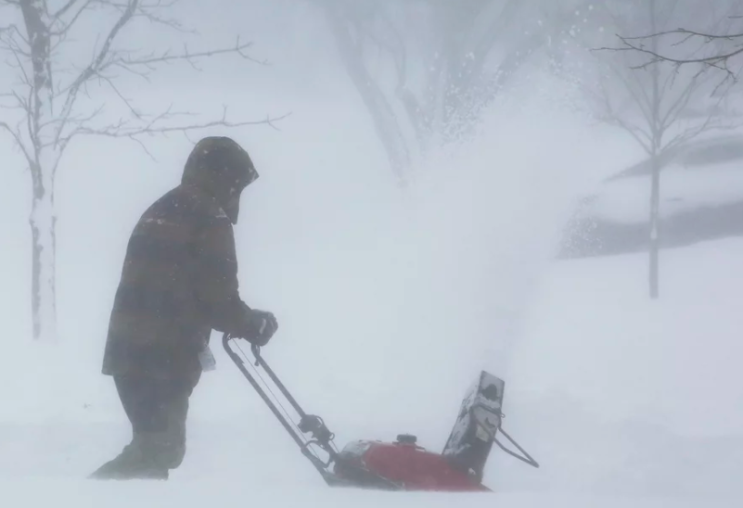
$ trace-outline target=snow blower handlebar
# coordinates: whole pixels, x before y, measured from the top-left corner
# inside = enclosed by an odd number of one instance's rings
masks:
[[[260,354],[260,347],[252,344],[251,349],[256,359],[256,366],[261,366],[286,398],[300,417],[300,420],[297,427],[301,431],[312,435],[315,442],[319,443],[334,459],[336,454],[331,443],[335,436],[327,427],[324,422],[319,416],[313,415],[308,415],[289,392]]]
[[[253,374],[247,368],[243,360],[230,345],[232,338],[228,333],[224,333],[222,342],[226,352],[262,399],[309,460],[323,477],[328,484],[332,483],[334,477],[327,468],[338,459],[338,454],[332,443],[334,436],[319,416],[307,414],[289,392],[260,354],[260,347],[252,345],[251,350],[255,358],[255,367],[262,367],[272,381],[299,416],[299,423],[294,426],[280,402],[272,400]],[[308,448],[313,444],[320,446],[328,455],[328,461],[324,462]],[[312,436],[312,440],[306,442],[296,429]],[[256,374],[260,379],[260,373],[255,369]],[[284,414],[279,408],[284,409]]]

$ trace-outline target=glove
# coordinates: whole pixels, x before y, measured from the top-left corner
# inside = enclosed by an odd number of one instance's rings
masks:
[[[270,312],[253,309],[247,310],[243,323],[242,329],[237,332],[236,337],[244,339],[253,344],[261,347],[266,345],[278,329],[278,324],[274,315]]]

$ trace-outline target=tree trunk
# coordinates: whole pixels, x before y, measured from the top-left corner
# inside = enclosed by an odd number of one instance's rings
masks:
[[[33,336],[35,340],[53,341],[56,336],[56,299],[55,282],[56,220],[54,212],[53,194],[41,185],[35,185],[30,223],[32,236],[32,302]]]
[[[659,207],[660,185],[660,165],[658,159],[657,154],[653,154],[652,159],[652,173],[649,222],[650,224],[649,247],[649,288],[651,300],[659,298],[659,240],[660,226]]]
[[[652,126],[651,130],[652,136],[652,175],[650,199],[650,212],[649,223],[650,227],[649,244],[649,290],[651,299],[659,299],[659,255],[660,233],[659,201],[660,193],[660,170],[659,155],[663,134],[660,116],[660,100],[661,102],[658,62],[652,66]],[[656,6],[656,0],[650,0],[649,7],[650,11],[651,33],[657,33]],[[651,43],[653,52],[657,54],[658,48],[657,37],[653,37]]]
[[[342,16],[335,12],[335,7],[329,5],[326,9],[326,14],[345,68],[358,91],[372,117],[376,132],[386,151],[393,172],[402,185],[406,180],[406,171],[411,163],[410,151],[403,132],[392,107],[382,91],[376,84],[364,65],[362,57],[362,49],[349,32],[345,21]]]
[[[29,159],[32,182],[32,208],[30,222],[32,237],[32,315],[34,340],[53,341],[56,337],[55,244],[54,184],[56,171],[63,149],[58,138],[59,120],[55,117],[51,59],[52,49],[50,28],[54,20],[50,18],[46,3],[36,0],[22,0],[19,4],[22,11],[28,37],[33,74],[31,99],[29,105],[29,135],[33,148],[33,157]]]
[[[54,184],[56,172],[62,151],[58,144],[52,146],[37,148],[36,155],[38,162],[32,164],[31,170],[33,185],[32,208],[30,219],[32,238],[32,311],[34,340],[54,341],[56,337],[56,223],[54,195]],[[39,93],[41,104],[50,104],[51,98],[46,94]],[[39,108],[45,113],[52,108]],[[40,114],[39,118],[45,118],[45,114]]]

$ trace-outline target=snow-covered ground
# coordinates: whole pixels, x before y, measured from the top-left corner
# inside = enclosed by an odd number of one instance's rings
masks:
[[[689,147],[666,165],[661,172],[661,184],[660,213],[663,218],[700,208],[739,203],[743,200],[743,140],[740,136],[720,137],[707,136],[711,138],[692,142]],[[639,223],[647,221],[650,207],[649,192],[651,181],[649,169],[645,173],[608,180],[592,192],[581,212],[597,219],[620,223]],[[643,157],[643,162],[647,163],[647,158]]]
[[[743,251],[742,239],[729,239],[661,252],[661,300],[652,303],[647,296],[647,255],[641,254],[556,263],[528,315],[524,337],[514,358],[512,384],[505,406],[511,405],[512,425],[525,440],[534,440],[534,452],[542,457],[545,470],[535,476],[509,467],[501,485],[522,485],[546,490],[638,492],[741,495],[739,480],[743,475],[743,390],[740,362],[743,355],[739,302],[743,279],[740,261]]]
[[[96,507],[127,508],[133,506],[145,508],[215,506],[229,508],[250,505],[280,507],[376,508],[380,506],[405,508],[416,507],[449,508],[456,505],[471,508],[491,508],[495,506],[514,508],[542,508],[546,505],[557,508],[733,508],[740,506],[738,501],[713,496],[697,499],[685,497],[671,498],[645,498],[574,495],[505,494],[495,497],[477,494],[466,497],[449,494],[405,494],[319,490],[315,488],[287,487],[286,483],[255,486],[247,481],[223,480],[194,481],[187,484],[123,485],[90,485],[78,480],[70,482],[52,480],[45,483],[43,492],[39,490],[39,483],[31,481],[18,481],[11,484],[1,483],[4,506],[25,506]]]
[[[704,170],[689,170],[676,166],[669,168],[662,173],[662,188],[661,211],[663,217],[698,208],[740,202],[743,198],[743,173],[740,162],[726,164],[712,165]],[[636,223],[646,221],[649,214],[649,203],[648,190],[650,186],[650,176],[642,176],[607,182],[599,195],[585,211],[596,217],[621,223]]]
[[[506,428],[542,465],[537,471],[495,451],[485,477],[499,497],[353,492],[327,490],[220,350],[216,349],[220,369],[206,375],[194,397],[187,459],[168,484],[92,484],[80,478],[120,449],[128,439],[128,430],[108,379],[94,380],[95,365],[79,362],[61,346],[38,347],[39,359],[14,357],[25,367],[2,391],[6,401],[0,430],[0,490],[7,506],[45,506],[54,499],[63,502],[57,506],[198,506],[209,502],[231,507],[250,502],[273,505],[389,506],[450,506],[454,502],[474,506],[572,506],[738,506],[742,499],[738,484],[743,474],[743,388],[739,366],[743,351],[737,295],[743,285],[743,273],[737,268],[743,252],[743,240],[727,240],[664,253],[663,300],[649,303],[644,292],[644,257],[629,256],[553,264],[538,293],[510,367],[506,395]],[[353,388],[364,380],[346,377],[355,369],[368,372],[361,359],[350,370],[320,372],[307,367],[291,376],[296,382],[289,384],[309,410],[319,409],[341,442],[358,437],[390,439],[398,432],[417,432],[425,445],[438,449],[456,413],[458,382],[438,398],[436,392],[447,383],[437,381],[427,389],[416,383],[381,387],[399,392],[399,400],[373,398],[369,404]],[[280,374],[302,363],[323,363],[313,356],[276,365]],[[407,374],[432,379],[426,368],[408,360]],[[728,439],[726,446],[698,446],[702,439]],[[74,387],[75,378],[84,378],[96,387]],[[336,356],[342,364],[352,360]],[[367,395],[376,389],[366,385]]]

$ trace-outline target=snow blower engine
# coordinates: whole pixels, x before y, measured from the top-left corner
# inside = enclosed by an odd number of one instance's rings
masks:
[[[329,486],[366,488],[405,491],[491,492],[482,482],[485,464],[494,443],[510,455],[534,467],[539,467],[538,463],[502,429],[504,381],[483,370],[463,401],[460,412],[442,453],[435,453],[418,446],[416,437],[408,434],[400,434],[394,444],[371,440],[356,440],[338,450],[333,442],[334,436],[320,417],[305,413],[261,355],[259,347],[250,347],[256,362],[249,361],[243,349],[226,332],[223,337],[224,349],[285,429]],[[290,416],[258,369],[263,370],[296,413],[298,421]],[[519,450],[520,454],[505,447],[497,438],[498,431]]]

